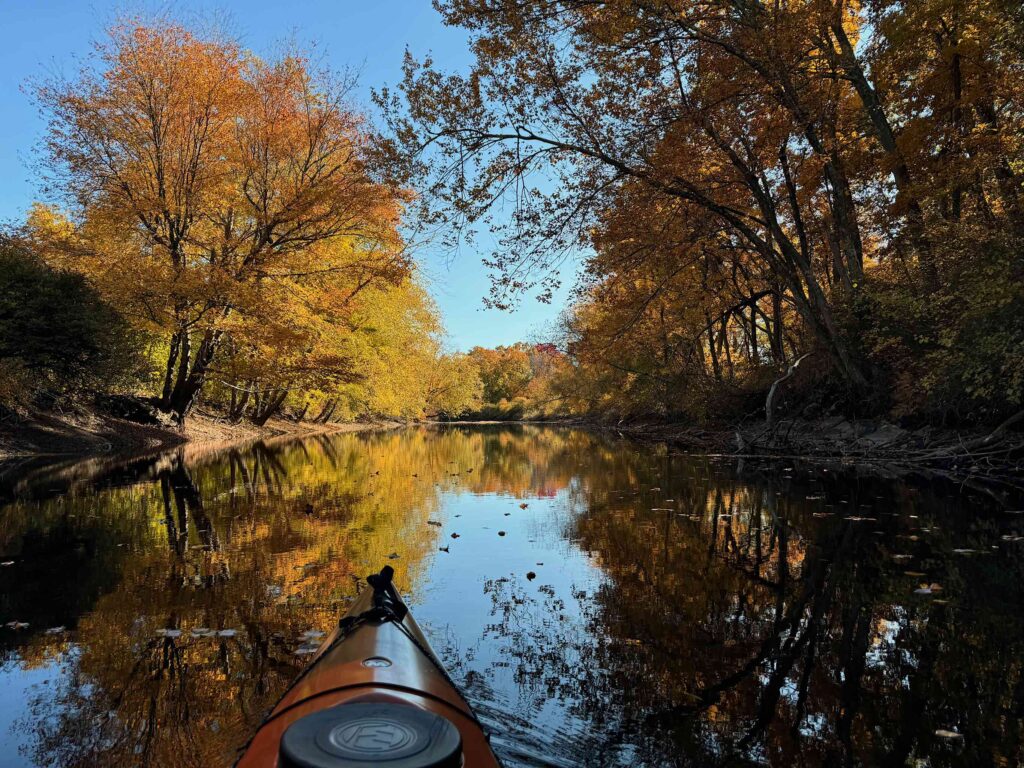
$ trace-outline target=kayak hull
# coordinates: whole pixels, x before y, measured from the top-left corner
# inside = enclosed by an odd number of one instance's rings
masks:
[[[280,700],[259,730],[238,762],[236,768],[278,768],[280,744],[286,730],[303,717],[325,709],[359,703],[383,703],[413,707],[442,716],[457,728],[462,741],[463,767],[468,768],[498,768],[499,764],[490,747],[488,739],[469,706],[447,677],[410,613],[406,613],[401,620],[363,621],[346,631],[338,629],[324,642],[305,672]],[[346,616],[360,616],[371,607],[373,590],[365,589]]]

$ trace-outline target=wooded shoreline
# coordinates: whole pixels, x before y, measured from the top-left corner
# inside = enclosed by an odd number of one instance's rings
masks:
[[[244,422],[233,423],[213,413],[197,413],[181,428],[170,425],[143,424],[89,409],[78,409],[67,414],[33,412],[27,415],[8,414],[0,424],[0,461],[29,457],[84,458],[103,456],[132,456],[159,452],[187,444],[215,444],[232,445],[256,440],[291,435],[296,437],[399,427],[399,422],[381,420],[373,421],[322,423],[284,419],[272,419],[260,427]]]
[[[275,418],[261,428],[247,423],[233,423],[214,413],[196,413],[183,428],[142,424],[98,412],[81,410],[65,415],[45,413],[11,417],[0,423],[0,463],[28,459],[83,459],[110,457],[136,457],[158,453],[181,446],[229,447],[258,440],[393,429],[411,425],[444,427],[519,426],[533,425],[584,429],[615,434],[635,441],[664,443],[681,452],[724,458],[760,460],[786,460],[857,468],[870,472],[921,472],[987,488],[989,492],[1024,491],[1024,438],[1018,432],[964,431],[933,427],[905,429],[884,420],[852,420],[840,417],[814,420],[783,419],[770,426],[763,421],[734,426],[698,427],[671,421],[635,419],[627,422],[591,417],[496,421],[410,421],[376,420],[324,423]]]

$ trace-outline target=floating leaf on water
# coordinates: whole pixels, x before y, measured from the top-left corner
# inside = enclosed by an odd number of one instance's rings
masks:
[[[963,738],[963,734],[954,731],[943,729],[937,729],[934,733],[935,736],[940,738],[954,740],[961,739]]]
[[[923,584],[913,592],[916,594],[923,595],[930,595],[942,591],[942,587],[936,583],[929,584]]]
[[[977,550],[969,548],[959,548],[951,550],[954,554],[965,555],[974,554]]]
[[[928,574],[921,572],[915,571],[911,571],[907,570],[909,571],[904,571],[904,575],[915,578],[921,578],[926,576]]]
[[[893,554],[891,559],[898,561],[903,561],[913,559],[913,554]]]
[[[16,562],[12,560],[9,560],[7,561],[0,562],[0,566],[6,567],[13,566]]]
[[[456,539],[460,537],[460,534],[456,533],[452,533],[451,536],[452,539]]]
[[[505,536],[507,532],[503,531],[498,531],[498,535],[501,536]]]
[[[526,578],[531,581],[536,578],[536,573],[532,571],[528,571],[526,575]]]
[[[400,556],[397,552],[393,552],[388,555],[388,559],[396,559],[400,558]]]
[[[438,527],[442,526],[442,522],[433,520],[428,520],[427,522],[429,526],[430,525]]]
[[[521,509],[525,509],[528,508],[529,504],[524,502],[522,503],[520,503],[519,506]]]
[[[64,625],[49,628],[44,632],[48,635],[56,635],[64,633],[67,629]]]

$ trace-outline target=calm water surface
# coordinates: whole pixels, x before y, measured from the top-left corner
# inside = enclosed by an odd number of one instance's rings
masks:
[[[0,479],[0,728],[0,766],[226,766],[304,662],[305,632],[330,630],[367,573],[391,563],[418,620],[479,714],[493,728],[496,747],[508,766],[1015,766],[1024,762],[1024,538],[1024,519],[1012,499],[944,483],[859,477],[853,469],[715,461],[579,431],[528,427],[424,429],[267,443],[221,452],[193,448],[132,463],[96,462],[52,468],[7,467]]]

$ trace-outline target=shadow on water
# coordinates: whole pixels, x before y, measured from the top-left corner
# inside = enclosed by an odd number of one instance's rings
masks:
[[[0,471],[0,682],[26,699],[1,698],[5,766],[226,766],[303,664],[311,632],[329,631],[367,573],[388,561],[438,651],[494,735],[495,745],[508,765],[573,766],[807,765],[936,766],[1016,765],[1024,761],[1023,515],[1013,514],[1013,501],[979,496],[949,484],[877,478],[814,467],[712,461],[579,431],[521,426],[432,428],[265,443],[203,454],[186,447],[151,459]]]

